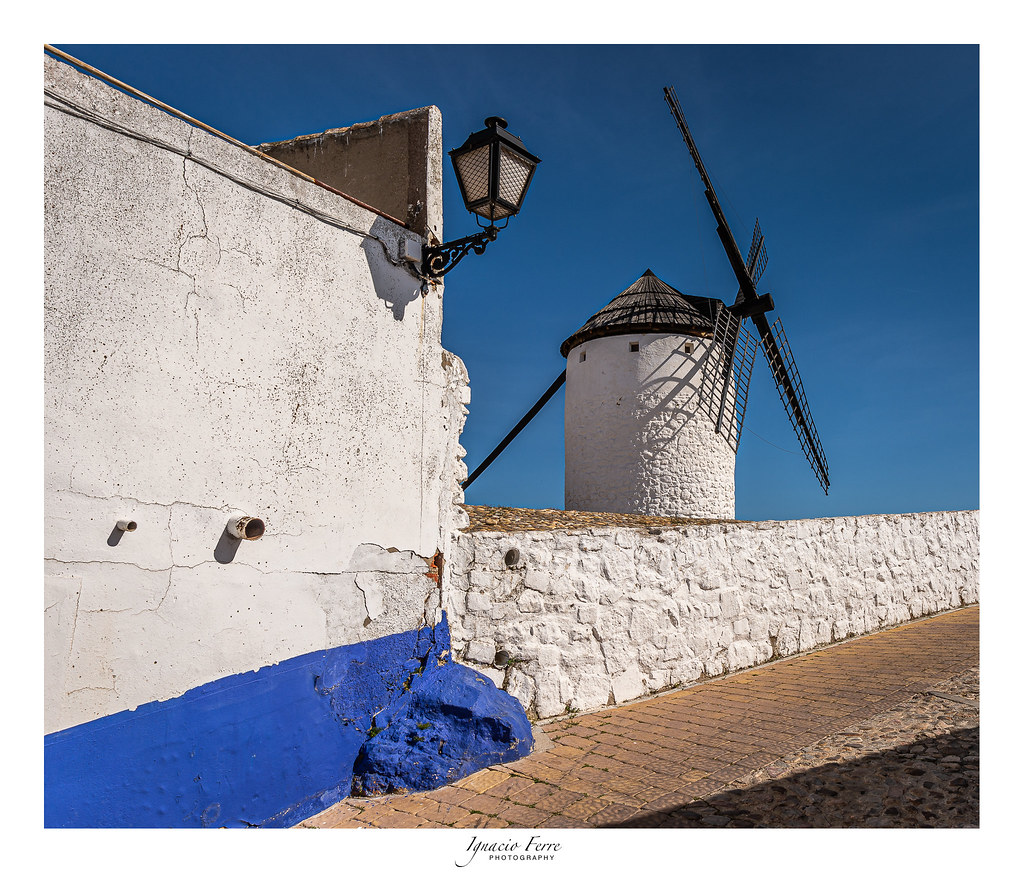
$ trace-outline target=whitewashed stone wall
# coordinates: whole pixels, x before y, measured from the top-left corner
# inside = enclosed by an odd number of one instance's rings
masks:
[[[464,460],[467,453],[460,440],[468,414],[471,395],[468,372],[462,359],[447,350],[442,350],[441,360],[442,370],[446,377],[446,389],[442,398],[442,412],[436,423],[446,434],[446,445],[442,456],[445,463],[438,481],[442,487],[439,493],[438,515],[447,521],[443,531],[445,543],[450,543],[469,523],[469,517],[463,508],[465,497],[462,485],[469,473]],[[441,583],[447,586],[451,572],[446,564],[442,569]]]
[[[704,518],[733,518],[735,514],[735,455],[705,411],[697,407],[702,369],[712,341],[693,337],[659,334],[636,334],[592,339],[568,352],[565,404],[565,509]],[[637,352],[629,351],[631,341],[640,344]],[[692,352],[685,352],[686,343],[693,346]]]
[[[399,225],[47,57],[45,61],[45,560],[46,732],[53,732],[305,653],[380,638],[438,620],[440,597],[433,560],[464,516],[451,501],[462,466],[459,442],[468,396],[463,362],[441,349],[442,284],[421,295],[421,282],[399,258],[401,242],[420,238]],[[227,518],[240,513],[264,518],[267,532],[258,542],[240,542],[224,535]],[[431,108],[430,154],[420,156],[430,168],[440,161],[440,114]],[[431,215],[440,216],[440,178],[429,192]],[[118,519],[134,519],[137,530],[121,534],[113,528]]]
[[[451,585],[447,598],[454,649],[463,660],[484,671],[519,699],[533,716],[546,718],[574,709],[585,711],[708,678],[978,601],[978,513],[966,511],[699,525],[661,529],[607,528],[603,529],[462,534],[453,553]],[[487,667],[502,650],[512,661],[501,671]],[[519,559],[507,567],[506,554],[518,548]]]

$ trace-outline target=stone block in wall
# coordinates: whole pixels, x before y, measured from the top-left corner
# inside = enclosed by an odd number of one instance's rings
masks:
[[[709,677],[719,676],[725,672],[725,665],[723,660],[719,658],[709,658],[704,661],[702,667],[703,674]]]
[[[635,645],[628,640],[617,638],[603,641],[601,645],[607,671],[612,674],[619,674],[631,667],[636,667],[637,653]]]
[[[722,591],[722,618],[735,618],[743,613],[743,603],[738,591]]]
[[[595,677],[606,672],[605,657],[600,644],[591,635],[582,640],[579,644],[561,649],[560,662],[563,669],[572,675],[580,677]]]
[[[668,584],[673,588],[678,585],[671,550],[664,544],[649,540],[640,543],[636,551],[635,558],[638,580],[645,584],[652,584],[660,586]]]
[[[667,684],[670,686],[680,685],[685,686],[695,683],[701,676],[703,669],[703,663],[693,658],[679,663],[672,664],[670,668],[670,677]]]
[[[485,613],[490,611],[492,607],[490,596],[484,592],[471,590],[467,595],[467,608],[470,612]]]
[[[666,689],[672,684],[671,671],[668,667],[657,667],[646,670],[646,674],[648,678],[648,687],[656,689]]]
[[[749,641],[741,640],[732,643],[729,647],[727,657],[728,670],[733,671],[752,666],[756,663],[756,651]]]
[[[537,652],[536,661],[543,669],[557,667],[561,660],[561,647],[550,644],[541,644]]]
[[[812,613],[812,603],[809,597],[801,593],[795,593],[789,598],[787,598],[789,605],[789,611],[793,614],[798,615],[806,615]]]
[[[534,707],[536,692],[536,683],[534,679],[522,670],[516,668],[512,668],[507,671],[507,679],[506,688],[507,692],[518,699],[527,711]]]
[[[489,612],[489,618],[491,621],[498,622],[504,621],[515,616],[517,611],[515,604],[507,602],[493,604]]]
[[[566,632],[560,625],[553,623],[544,623],[537,627],[536,632],[537,637],[540,642],[545,645],[557,644],[561,645],[566,642],[567,638]]]
[[[625,640],[628,633],[629,615],[627,603],[627,609],[617,608],[606,608],[599,611],[598,619],[594,627],[595,636],[601,643]]]
[[[799,651],[800,637],[800,630],[799,626],[786,625],[781,627],[776,637],[775,648],[779,657],[786,657],[795,654]]]
[[[576,599],[576,587],[565,567],[553,567],[548,571],[549,589],[547,594],[556,599],[556,601],[564,604],[571,609]]]
[[[602,553],[601,568],[601,575],[608,580],[621,588],[635,583],[637,579],[636,563],[632,551],[621,551],[608,549]]]
[[[493,601],[503,601],[513,597],[523,586],[524,573],[522,569],[495,573],[493,585],[489,592]]]
[[[544,607],[543,597],[538,592],[531,590],[525,590],[520,597],[518,603],[518,608],[521,613],[539,613],[543,611]]]
[[[623,596],[624,592],[620,584],[614,583],[605,583],[601,584],[599,599],[599,603],[606,606],[614,604]]]
[[[466,606],[467,596],[466,592],[457,586],[453,586],[448,589],[446,596],[449,608],[453,614],[460,615],[464,615],[466,611]]]
[[[639,538],[637,532],[630,530],[619,530],[614,533],[613,541],[616,546],[622,549],[630,549],[636,546]]]
[[[591,629],[577,625],[569,629],[569,641],[575,643],[584,642],[593,639],[593,633]]]
[[[596,603],[599,601],[602,588],[599,580],[595,577],[582,575],[574,576],[570,574],[573,584],[575,597],[580,601]]]
[[[582,678],[575,683],[571,705],[583,712],[596,709],[608,704],[612,694],[611,679],[605,675],[599,673],[587,678]]]
[[[637,664],[630,664],[625,670],[612,677],[611,684],[613,697],[616,703],[621,703],[640,696],[646,691]]]
[[[575,616],[575,604],[572,600],[556,595],[548,595],[543,598],[544,606],[544,612],[552,617],[549,619],[553,622],[562,622],[561,616]]]
[[[668,634],[663,634],[652,641],[645,641],[638,646],[636,653],[636,660],[642,669],[644,675],[650,677],[651,671],[655,670],[664,663],[668,646]]]
[[[477,665],[474,669],[481,674],[485,676],[499,688],[502,688],[505,680],[505,672],[496,668]]]
[[[549,593],[552,588],[552,581],[551,574],[543,571],[528,568],[526,574],[524,582],[525,587],[543,594]]]
[[[715,590],[721,585],[721,578],[720,574],[705,569],[701,571],[694,572],[691,578],[693,584],[705,591]]]
[[[477,569],[473,569],[468,573],[469,587],[481,592],[488,592],[493,588],[495,581],[493,574],[489,571]]]
[[[517,657],[521,657],[520,653],[528,638],[528,634],[524,627],[514,622],[504,622],[493,627],[494,638],[499,648],[507,649]]]
[[[473,640],[467,645],[466,655],[466,659],[477,663],[490,664],[494,661],[496,650],[494,642],[490,640]]]
[[[643,642],[654,638],[661,624],[658,615],[650,609],[643,606],[637,606],[631,611],[629,627],[629,635],[634,641]]]
[[[555,667],[546,667],[539,671],[535,676],[537,690],[535,700],[535,705],[538,717],[547,718],[564,713],[566,705],[561,696],[561,672]]]
[[[450,580],[452,584],[457,584],[464,587],[468,584],[468,576],[475,563],[476,557],[476,542],[472,535],[458,532],[453,538],[453,543],[451,547],[448,562],[451,572]]]

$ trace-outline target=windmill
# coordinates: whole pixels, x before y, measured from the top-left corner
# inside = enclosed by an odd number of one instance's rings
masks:
[[[758,294],[757,285],[767,263],[767,254],[759,222],[755,221],[752,242],[745,261],[734,238],[672,87],[664,87],[664,96],[705,187],[705,195],[717,223],[716,229],[739,285],[735,303],[723,310],[716,323],[713,355],[709,361],[714,376],[706,381],[713,383],[717,398],[708,390],[702,398],[705,408],[716,416],[718,430],[731,423],[727,433],[735,451],[742,423],[751,359],[744,320],[752,322],[759,336],[759,343],[788,416],[806,458],[826,494],[830,484],[827,461],[809,410],[803,386],[781,320],[777,318],[771,325],[765,314],[775,309],[771,294]],[[730,384],[734,381],[739,387],[736,402],[730,404],[728,398]],[[734,421],[724,423],[725,414],[730,408]]]
[[[512,430],[462,484],[466,490],[501,453],[562,386],[566,386],[565,445],[566,508],[670,516],[729,518],[734,511],[734,469],[756,349],[760,345],[800,445],[826,495],[829,487],[828,465],[808,407],[804,390],[781,320],[770,324],[765,314],[775,309],[771,294],[758,294],[757,286],[768,260],[759,221],[755,221],[752,241],[745,260],[735,240],[672,88],[665,88],[665,97],[701,177],[719,235],[739,285],[734,303],[678,292],[648,270],[560,345],[568,365]],[[752,322],[758,338],[747,327]]]

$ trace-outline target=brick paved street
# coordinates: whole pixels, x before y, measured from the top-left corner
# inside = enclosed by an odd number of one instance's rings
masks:
[[[836,735],[902,707],[915,707],[930,718],[935,707],[921,707],[924,693],[978,668],[979,609],[975,605],[667,694],[586,715],[565,718],[542,725],[546,740],[527,759],[482,770],[450,786],[420,794],[347,799],[303,823],[299,827],[342,828],[372,827],[549,828],[723,826],[731,821],[705,802],[737,786],[749,786],[752,774]],[[958,742],[956,761],[966,760],[977,773],[977,757],[970,755],[969,732],[960,731],[950,742]],[[938,712],[936,724],[944,731],[966,704],[946,700],[955,716]],[[972,808],[976,810],[977,778],[960,780],[974,792]],[[833,826],[865,826],[865,821],[828,821]],[[787,820],[768,816],[759,823],[784,826]],[[952,825],[977,826],[976,817]],[[890,775],[884,789],[896,796]],[[977,710],[966,705],[975,726]],[[807,790],[791,778],[793,790]]]

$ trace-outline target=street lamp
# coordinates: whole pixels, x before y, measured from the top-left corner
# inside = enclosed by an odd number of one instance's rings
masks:
[[[519,212],[539,159],[526,150],[519,138],[507,132],[507,120],[493,116],[485,119],[486,128],[470,135],[462,146],[449,152],[466,209],[489,223],[482,232],[441,245],[423,248],[423,270],[426,277],[440,277],[449,271],[470,251],[481,254],[489,242],[496,238],[499,230],[505,227],[509,218]],[[497,220],[505,220],[499,227],[493,223]]]

